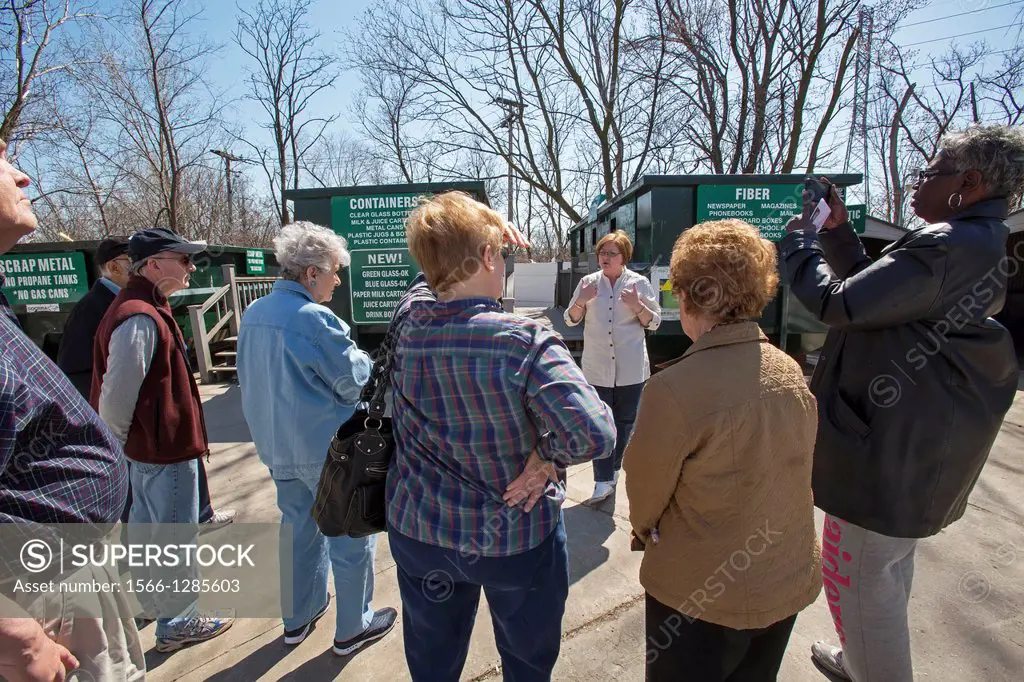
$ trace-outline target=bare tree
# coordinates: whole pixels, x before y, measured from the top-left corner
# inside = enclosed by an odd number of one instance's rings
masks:
[[[676,62],[672,93],[697,114],[685,130],[685,138],[700,153],[699,164],[716,173],[792,172],[801,167],[810,172],[837,151],[825,146],[850,95],[852,62],[859,37],[857,19],[862,0],[787,0],[668,0],[672,55]],[[900,0],[875,13],[875,33],[882,37],[890,36],[913,3]]]
[[[205,226],[185,217],[183,189],[220,131],[224,104],[212,95],[204,77],[210,59],[217,49],[191,33],[199,13],[189,11],[189,0],[129,0],[115,30],[96,37],[97,62],[76,72],[79,94],[90,101],[102,130],[97,133],[119,171],[126,176],[137,201],[130,202],[138,224],[162,224],[191,238],[205,234]]]
[[[320,143],[304,160],[304,170],[311,179],[322,187],[335,187],[384,182],[384,176],[380,173],[375,160],[366,146],[348,134],[325,134]]]
[[[53,91],[59,87],[60,80],[77,59],[67,43],[60,40],[66,33],[67,26],[91,17],[90,8],[79,0],[4,0],[0,6],[0,49],[5,54],[0,63],[0,103],[3,118],[0,124],[0,138],[12,143],[30,139],[39,133],[53,129],[53,123],[45,113],[50,109],[46,105]]]
[[[431,160],[441,154],[437,144],[428,139],[423,141],[417,139],[414,132],[427,117],[430,100],[422,88],[418,88],[411,75],[401,71],[390,72],[374,69],[363,69],[361,75],[363,87],[357,97],[354,109],[364,134],[369,140],[378,163],[395,169],[401,180],[408,184],[429,179]]]
[[[1024,122],[1024,46],[1018,45],[1008,53],[1003,55],[1001,65],[993,72],[980,74],[976,82],[977,86],[976,105],[991,113],[992,120],[1009,125],[1017,125]]]
[[[878,52],[878,78],[872,96],[869,126],[874,168],[881,172],[872,182],[884,190],[870,210],[899,225],[908,223],[906,193],[915,178],[915,171],[935,156],[941,135],[975,122],[1017,124],[1021,121],[1021,104],[1024,100],[1024,48],[1015,48],[1005,55],[997,69],[984,69],[987,60],[994,56],[991,48],[984,42],[977,42],[965,47],[953,46],[941,55],[918,61],[918,55],[902,51],[893,44],[884,45]]]
[[[0,5],[0,114],[0,137],[9,142],[9,154],[16,157],[20,144],[59,130],[59,125],[52,115],[54,104],[68,86],[71,69],[89,59],[88,50],[80,43],[79,34],[87,30],[96,19],[91,3],[86,0],[1,0]]]
[[[264,164],[282,225],[289,222],[289,211],[283,192],[290,188],[298,188],[305,156],[321,142],[326,128],[339,116],[315,116],[310,108],[317,95],[333,86],[338,74],[335,56],[316,47],[324,41],[319,31],[312,30],[305,21],[309,8],[309,0],[260,0],[253,11],[240,10],[239,22],[235,37],[237,43],[253,61],[248,76],[248,99],[259,103],[267,117],[261,125],[272,133],[273,147],[270,153],[259,145],[249,142]],[[271,173],[268,166],[271,162],[275,171]]]
[[[586,179],[596,173],[599,189],[609,196],[634,181],[667,138],[664,128],[672,123],[661,101],[666,78],[663,32],[650,29],[649,21],[664,21],[661,2],[650,15],[641,0],[580,0],[570,3],[541,0],[415,0],[408,2],[386,0],[369,11],[349,38],[349,62],[362,72],[372,120],[363,124],[372,139],[396,154],[404,178],[436,172],[438,177],[467,177],[467,155],[484,154],[511,168],[516,184],[550,198],[569,222],[577,221]]]

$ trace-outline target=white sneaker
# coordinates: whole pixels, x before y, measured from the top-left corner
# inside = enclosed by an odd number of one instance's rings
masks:
[[[592,497],[586,503],[592,505],[603,501],[609,497],[614,493],[615,489],[614,483],[602,482],[596,482]]]
[[[236,510],[232,509],[217,509],[211,518],[204,522],[199,524],[200,533],[205,533],[222,528],[232,523],[236,516]]]
[[[843,653],[841,648],[830,645],[826,642],[820,640],[813,643],[811,649],[813,662],[823,669],[837,678],[844,680],[852,680],[845,668],[843,661]]]

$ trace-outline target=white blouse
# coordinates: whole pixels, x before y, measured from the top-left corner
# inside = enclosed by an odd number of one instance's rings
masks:
[[[610,387],[631,385],[645,382],[651,376],[645,331],[655,331],[661,323],[661,312],[657,294],[650,281],[639,274],[626,268],[613,286],[608,278],[600,271],[585,276],[578,285],[563,318],[568,326],[580,324],[572,320],[568,311],[575,305],[584,284],[598,283],[597,296],[585,305],[584,347],[582,359],[582,370],[589,383],[595,386]],[[635,285],[642,302],[654,315],[646,328],[642,326],[638,318],[621,300],[621,291]]]

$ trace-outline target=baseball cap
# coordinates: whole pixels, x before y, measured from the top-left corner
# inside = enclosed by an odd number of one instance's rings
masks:
[[[204,243],[187,241],[178,235],[165,228],[151,228],[138,231],[129,239],[128,252],[134,263],[164,252],[170,252],[188,254],[195,254],[205,250],[208,246]]]
[[[120,236],[115,236],[103,239],[96,248],[95,255],[95,261],[98,266],[102,266],[120,256],[127,254],[129,241],[128,237]]]

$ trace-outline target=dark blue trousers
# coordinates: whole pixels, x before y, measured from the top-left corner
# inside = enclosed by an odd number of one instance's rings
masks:
[[[642,391],[645,385],[644,383],[612,387],[595,386],[600,398],[611,408],[617,431],[617,436],[615,448],[611,456],[593,460],[593,469],[595,482],[612,483],[615,472],[621,470],[624,452],[635,422]]]
[[[564,520],[560,519],[556,528],[540,545],[522,554],[506,557],[481,557],[422,543],[403,535],[389,526],[388,533],[390,548],[396,563],[402,603],[404,643],[408,667],[414,682],[458,682],[467,657],[481,590],[486,594],[506,682],[548,682],[559,654],[562,622],[569,581],[568,558]]]

